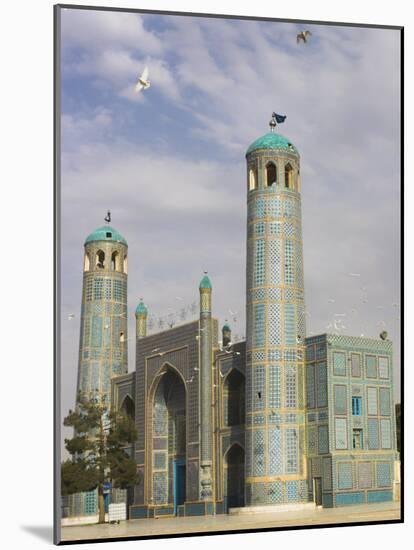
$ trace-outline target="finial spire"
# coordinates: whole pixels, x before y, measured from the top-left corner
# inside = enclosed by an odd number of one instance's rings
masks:
[[[272,114],[272,117],[269,123],[270,131],[273,132],[277,124],[276,121],[276,114],[274,111]]]
[[[109,209],[107,212],[107,214],[104,219],[106,221],[104,222],[110,223],[111,221],[111,213]]]

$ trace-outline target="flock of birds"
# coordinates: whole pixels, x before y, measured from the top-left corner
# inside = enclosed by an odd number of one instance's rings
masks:
[[[135,86],[135,92],[138,93],[149,88],[150,88],[151,84],[149,78],[149,69],[147,64],[143,70],[141,74],[138,78],[137,82]],[[296,40],[297,44],[303,43],[307,43],[312,34],[309,30],[305,30],[300,32],[296,35]]]

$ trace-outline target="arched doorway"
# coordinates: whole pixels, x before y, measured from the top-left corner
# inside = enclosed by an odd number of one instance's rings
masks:
[[[184,384],[181,378],[174,369],[168,367],[159,374],[160,379],[155,393],[153,407],[153,450],[152,455],[153,459],[152,468],[152,499],[155,504],[173,504],[175,513],[177,512],[177,506],[184,504],[186,493],[186,392]]]
[[[234,443],[227,452],[225,456],[224,467],[224,493],[227,504],[227,509],[234,507],[240,507],[244,506],[244,490],[245,486],[244,479],[244,466],[245,454],[243,448],[238,443]]]

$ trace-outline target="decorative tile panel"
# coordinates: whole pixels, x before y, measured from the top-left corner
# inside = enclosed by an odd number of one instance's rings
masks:
[[[286,473],[296,473],[298,470],[298,433],[297,429],[285,429],[286,443]]]
[[[372,487],[372,462],[359,462],[357,467],[358,469],[358,488],[363,489],[367,489]]]
[[[379,447],[378,425],[378,419],[374,419],[370,418],[368,420],[368,448],[371,449],[378,449]]]
[[[353,487],[352,467],[352,463],[348,462],[337,462],[338,472],[338,489],[352,489]]]
[[[335,448],[339,450],[348,448],[347,437],[347,420],[340,418],[335,418]]]
[[[388,357],[379,357],[378,360],[378,368],[379,378],[384,379],[388,379],[389,377],[389,361]]]
[[[333,365],[334,375],[346,376],[346,357],[345,353],[341,352],[333,352]]]
[[[347,415],[347,387],[344,385],[334,385],[334,411],[335,415]]]
[[[329,442],[328,431],[328,427],[327,425],[323,425],[318,427],[318,440],[319,454],[325,454],[329,452]]]
[[[391,412],[390,395],[390,390],[387,388],[379,388],[379,399],[380,411],[380,415],[385,416],[390,416]]]
[[[367,390],[367,403],[368,415],[377,415],[378,413],[377,389],[377,388],[372,387],[368,387]]]
[[[381,419],[380,421],[381,439],[381,448],[384,449],[391,449],[392,447],[391,432],[391,425],[390,420],[386,419]]]
[[[326,362],[316,363],[316,387],[317,407],[323,407],[327,406],[327,375]]]
[[[281,432],[280,428],[272,428],[268,430],[268,459],[269,465],[268,467],[269,471],[269,475],[277,475],[282,474],[282,441]]]
[[[377,487],[386,487],[391,486],[392,482],[391,473],[391,464],[388,462],[377,462],[376,466],[377,472]]]
[[[377,376],[377,360],[376,356],[366,355],[365,359],[366,361],[366,376],[369,378],[376,378]]]

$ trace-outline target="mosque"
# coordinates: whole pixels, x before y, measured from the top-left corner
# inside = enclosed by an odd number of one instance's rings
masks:
[[[246,263],[246,340],[233,343],[231,327],[226,323],[222,328],[214,314],[213,280],[205,273],[199,284],[199,318],[152,334],[147,331],[148,308],[141,300],[136,309],[136,371],[127,372],[127,302],[128,248],[126,240],[110,225],[95,230],[85,241],[80,345],[77,391],[97,395],[115,409],[122,409],[135,419],[138,439],[128,451],[135,459],[141,482],[125,494],[112,493],[112,500],[127,499],[130,519],[254,512],[263,506],[276,511],[319,506],[330,507],[395,500],[398,481],[393,378],[392,342],[387,340],[331,334],[306,337],[301,212],[300,154],[293,144],[275,131],[276,119],[273,115],[268,133],[254,141],[246,151],[247,248]],[[96,514],[96,492],[68,496],[69,515]]]

